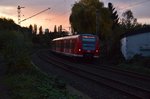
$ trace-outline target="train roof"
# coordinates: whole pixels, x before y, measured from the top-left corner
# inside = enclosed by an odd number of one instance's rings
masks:
[[[53,41],[65,39],[76,38],[80,36],[96,36],[92,34],[77,34],[79,35],[74,35],[62,37],[51,40]]]
[[[80,35],[73,35],[69,36],[61,37],[53,39],[53,41],[58,40],[67,39],[72,38],[76,38]]]

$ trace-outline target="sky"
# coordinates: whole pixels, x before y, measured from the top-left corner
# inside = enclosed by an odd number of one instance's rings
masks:
[[[18,15],[17,8],[19,4],[22,7],[26,7],[21,9],[21,20],[25,19],[39,12],[48,8],[50,8],[50,10],[48,10],[40,14],[25,21],[21,22],[21,26],[29,27],[30,24],[35,25],[33,24],[37,24],[38,27],[42,26],[44,30],[45,29],[47,28],[51,31],[55,30],[54,29],[54,25],[58,26],[61,25],[63,26],[63,29],[68,30],[69,30],[70,25],[69,22],[69,18],[71,11],[71,9],[74,3],[80,0],[0,0],[0,17],[3,17],[12,19],[16,22],[14,23],[18,23]],[[114,6],[118,12],[119,15],[121,16],[121,15],[125,10],[130,9],[133,13],[134,17],[137,18],[139,23],[148,24],[150,24],[150,11],[149,13],[150,7],[150,0],[99,0],[103,2],[106,7],[107,7],[108,2],[111,2]]]

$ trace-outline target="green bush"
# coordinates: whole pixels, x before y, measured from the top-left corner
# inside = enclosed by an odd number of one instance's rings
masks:
[[[64,86],[62,90],[58,84],[59,83],[57,82],[65,84],[56,77],[49,77],[49,76],[44,74],[38,70],[34,68],[29,69],[28,70],[28,71],[20,73],[22,74],[17,73],[12,75],[13,74],[8,74],[5,81],[9,88],[10,88],[11,92],[10,96],[11,98],[12,99],[79,99],[78,96],[72,95],[67,91],[66,86]]]
[[[25,39],[23,33],[14,31],[1,31],[0,34],[1,47],[1,51],[3,55],[8,67],[8,71],[12,71],[16,72],[16,71],[24,69],[29,67],[30,65],[29,66],[30,60],[28,50],[29,46],[28,48],[28,44]]]
[[[138,64],[140,66],[147,67],[145,68],[150,68],[150,57],[146,57],[139,55],[135,55],[131,61],[132,64]]]

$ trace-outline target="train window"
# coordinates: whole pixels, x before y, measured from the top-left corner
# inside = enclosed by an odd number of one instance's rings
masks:
[[[75,47],[75,40],[73,40],[72,43],[72,49],[76,48]]]
[[[70,40],[70,49],[72,49],[72,40]]]
[[[89,42],[95,42],[97,40],[94,38],[82,38],[82,41]]]
[[[93,35],[92,37],[90,36],[91,37],[85,36],[87,37],[82,37],[82,46],[84,50],[95,50],[96,46],[96,39]]]
[[[68,50],[68,40],[66,40],[66,47]]]
[[[56,41],[56,48],[58,48],[58,41]]]
[[[69,49],[70,47],[70,43],[69,42],[71,41],[67,40],[67,44],[66,45],[67,47],[65,48]]]
[[[60,41],[58,41],[58,48],[60,48]]]
[[[61,41],[59,41],[58,47],[61,48]]]
[[[56,51],[56,41],[54,41],[54,48]]]
[[[66,48],[66,40],[64,40],[64,48]]]
[[[61,40],[61,49],[65,48],[64,47],[63,40]]]

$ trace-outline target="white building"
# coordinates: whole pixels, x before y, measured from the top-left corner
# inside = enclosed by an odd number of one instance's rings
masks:
[[[133,32],[127,33],[126,32],[123,36],[122,34],[121,45],[121,49],[122,53],[124,56],[126,60],[128,60],[134,57],[134,55],[149,56],[150,56],[150,28],[146,28],[144,29],[140,29]]]

